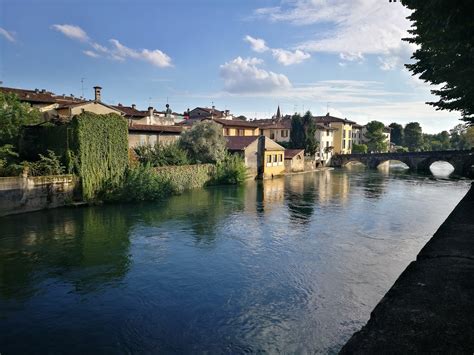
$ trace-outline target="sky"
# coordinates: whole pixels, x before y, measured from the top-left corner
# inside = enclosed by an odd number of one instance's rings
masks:
[[[163,111],[167,102],[175,112],[181,112],[199,106],[211,106],[250,118],[267,118],[274,115],[279,104],[284,115],[310,110],[314,115],[332,114],[364,124],[372,120],[403,123],[419,121],[426,133],[433,133],[448,130],[460,122],[458,112],[437,111],[424,102],[437,100],[430,92],[430,86],[410,74],[404,67],[415,48],[403,41],[411,24],[406,18],[410,13],[399,2],[391,3],[385,0],[155,0],[0,0],[0,80],[3,86],[27,89],[44,89],[59,94],[71,94],[93,98],[93,86],[102,86],[102,100],[110,104],[136,105],[142,109],[152,106]]]

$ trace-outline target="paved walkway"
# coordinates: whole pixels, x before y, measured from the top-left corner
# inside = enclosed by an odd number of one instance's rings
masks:
[[[474,182],[471,189],[417,256],[417,260],[411,263],[372,312],[370,319],[360,332],[355,333],[341,351],[341,354],[408,354],[418,353],[443,354],[474,354]]]

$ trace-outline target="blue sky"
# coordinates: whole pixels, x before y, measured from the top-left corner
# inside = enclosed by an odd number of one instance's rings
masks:
[[[198,106],[209,106],[213,103],[219,108],[250,117],[265,118],[275,113],[278,103],[284,113],[301,112],[310,109],[315,114],[325,114],[328,106],[331,114],[355,120],[362,124],[375,119],[388,124],[394,121],[404,124],[413,121],[419,121],[426,132],[434,133],[457,125],[460,114],[436,111],[423,102],[436,99],[429,93],[429,86],[409,74],[403,66],[409,59],[413,48],[400,40],[410,25],[405,18],[408,14],[401,4],[378,0],[301,0],[221,1],[67,0],[0,0],[0,78],[4,86],[32,89],[43,88],[59,94],[82,95],[81,78],[84,78],[84,95],[91,99],[93,85],[103,86],[103,100],[109,103],[135,104],[144,109],[151,105],[162,110],[168,99],[173,110],[180,112]]]

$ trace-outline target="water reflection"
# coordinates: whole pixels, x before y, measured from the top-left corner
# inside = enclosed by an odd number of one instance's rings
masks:
[[[431,179],[403,171],[380,171],[354,167],[349,170],[344,169],[295,175],[241,186],[227,186],[193,190],[160,202],[79,209],[61,209],[2,218],[0,241],[0,351],[7,353],[63,353],[72,352],[89,353],[157,353],[233,353],[250,352],[293,353],[336,353],[346,339],[366,321],[372,309],[468,189],[468,181]]]
[[[118,208],[108,209],[106,216],[97,208],[72,210],[56,210],[29,214],[25,221],[25,215],[21,215],[9,217],[9,223],[2,223],[2,235],[0,239],[0,296],[6,298],[23,298],[33,295],[39,286],[36,278],[59,278],[72,284],[76,291],[90,291],[104,283],[119,281],[126,273],[129,267],[128,251],[130,242],[128,238],[128,230],[130,226],[124,214]],[[80,273],[75,272],[79,268]]]

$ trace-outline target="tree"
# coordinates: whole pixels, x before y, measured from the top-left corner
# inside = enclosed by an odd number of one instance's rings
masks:
[[[292,117],[291,122],[290,141],[292,149],[293,148],[298,148],[303,149],[305,146],[305,130],[301,116],[299,114],[295,113]]]
[[[403,144],[403,126],[400,124],[396,123],[392,123],[388,126],[391,128],[391,142],[398,146],[402,146]]]
[[[222,132],[222,126],[212,121],[203,121],[196,124],[189,130],[182,133],[179,142],[180,146],[187,151],[190,158],[194,161],[200,163],[216,163],[221,161],[225,158],[226,150],[226,140]]]
[[[6,144],[10,144],[17,147],[22,127],[24,125],[32,124],[41,122],[41,113],[36,109],[31,107],[29,104],[20,102],[16,94],[0,92],[0,147]]]
[[[408,147],[409,151],[414,151],[418,150],[422,148],[423,140],[422,131],[421,127],[418,122],[411,122],[406,125],[404,129],[404,142],[407,147]]]
[[[413,36],[404,40],[418,47],[412,57],[416,62],[405,66],[415,75],[420,75],[420,79],[435,85],[442,85],[440,89],[432,90],[433,94],[439,96],[439,101],[427,103],[440,110],[459,111],[463,120],[474,123],[474,88],[472,84],[474,80],[473,52],[474,44],[474,30],[472,16],[474,9],[474,2],[470,0],[461,0],[457,1],[447,0],[428,1],[424,0],[402,0],[402,4],[413,11],[409,17],[413,22],[412,27],[409,33]]]
[[[310,111],[307,111],[303,118],[303,122],[305,137],[305,142],[304,146],[305,152],[313,156],[318,148],[319,144],[316,139],[316,126],[314,120]]]
[[[466,132],[465,134],[465,138],[468,146],[465,148],[474,148],[474,127],[469,127]]]
[[[366,154],[368,152],[368,148],[367,145],[363,144],[353,144],[352,151],[352,153],[357,153]]]
[[[450,140],[451,146],[453,149],[460,150],[467,149],[469,148],[469,144],[467,141],[466,137],[466,133],[468,128],[467,125],[463,124],[459,124],[454,127],[454,128],[450,130]]]
[[[370,121],[366,126],[366,130],[365,137],[367,141],[367,146],[370,151],[381,152],[386,151],[387,147],[386,136],[384,135],[384,131],[385,127],[383,123],[378,121]]]

